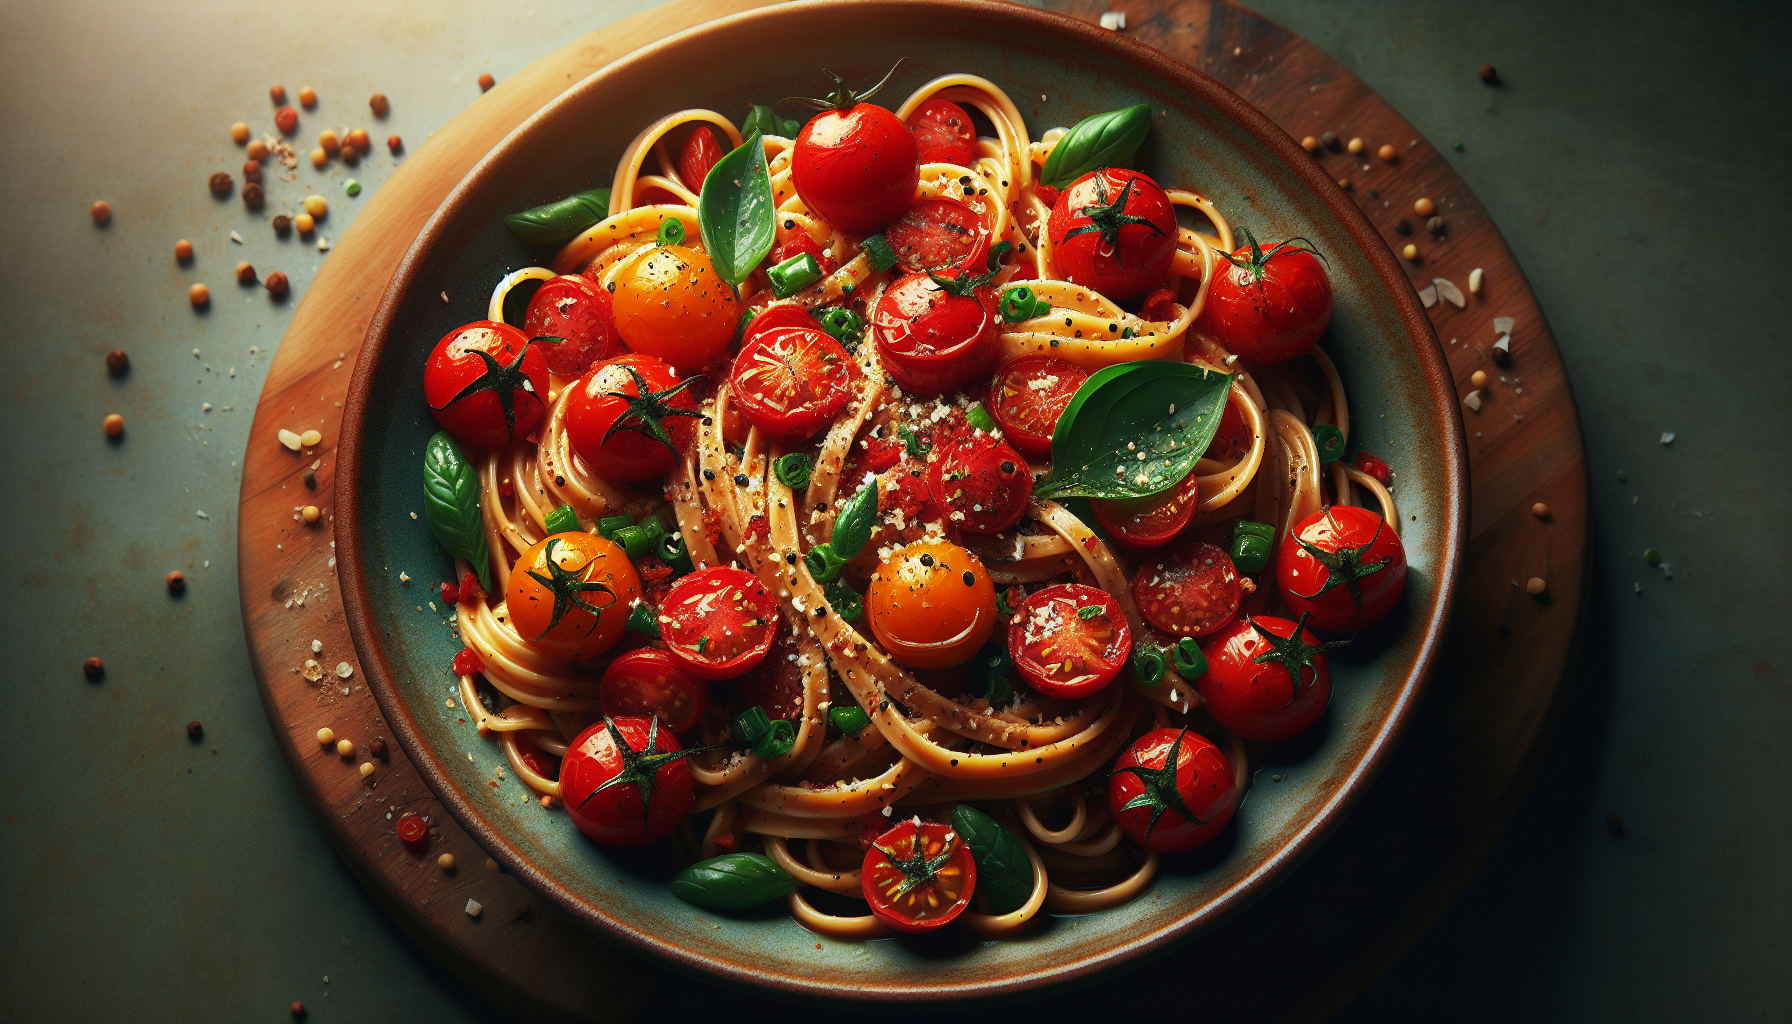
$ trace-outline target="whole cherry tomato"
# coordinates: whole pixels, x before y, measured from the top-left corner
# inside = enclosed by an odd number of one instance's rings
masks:
[[[1378,513],[1354,506],[1332,505],[1302,520],[1284,539],[1277,561],[1277,583],[1284,600],[1294,612],[1309,615],[1315,627],[1332,632],[1353,632],[1367,628],[1385,617],[1402,594],[1406,575],[1406,560],[1401,540]]]
[[[1060,194],[1048,220],[1047,229],[1055,262],[1068,281],[1094,289],[1110,299],[1120,301],[1143,295],[1164,280],[1174,255],[1178,234],[1174,211],[1164,190],[1149,176],[1124,168],[1102,168],[1084,175]]]
[[[971,533],[994,534],[1013,528],[1025,512],[1034,484],[1025,459],[1010,446],[985,435],[962,438],[934,453],[927,466],[926,479],[932,497],[951,525]]]
[[[1029,458],[1039,460],[1050,458],[1052,436],[1059,419],[1078,389],[1088,378],[1088,372],[1067,360],[1046,356],[1024,356],[1001,364],[991,382],[989,392],[989,406],[1007,441]]]
[[[687,389],[696,378],[678,380],[672,367],[652,356],[631,353],[600,364],[574,385],[567,399],[566,428],[571,447],[593,472],[609,481],[630,482],[654,479],[671,471],[695,439],[694,421],[700,414]]]
[[[961,203],[944,199],[921,199],[883,232],[903,271],[914,273],[940,270],[961,264],[978,248],[986,232],[982,217]]]
[[[708,680],[729,679],[743,674],[762,663],[779,633],[778,601],[753,574],[732,566],[715,566],[681,576],[661,606],[660,627],[668,652],[690,673]]]
[[[1305,239],[1283,241],[1265,251],[1247,231],[1250,244],[1223,256],[1229,265],[1216,273],[1202,315],[1207,331],[1226,348],[1256,363],[1283,363],[1309,351],[1330,325],[1333,301],[1329,280],[1313,250],[1294,244]]]
[[[949,825],[915,818],[900,822],[880,835],[866,852],[861,875],[863,892],[873,914],[891,928],[908,933],[922,933],[940,928],[964,911],[974,893],[977,870],[971,851]]]
[[[640,595],[639,575],[621,547],[601,536],[580,532],[553,533],[524,551],[515,564],[505,594],[511,627],[531,646],[556,657],[574,661],[590,659],[612,648],[624,633],[632,605]]]
[[[678,168],[680,178],[690,191],[700,193],[708,172],[726,153],[712,128],[701,124],[692,131],[681,150]]]
[[[844,231],[869,230],[894,220],[911,204],[920,174],[915,136],[890,110],[861,101],[842,86],[832,99],[834,106],[810,119],[797,134],[791,167],[796,192],[808,209],[836,229]]]
[[[906,123],[916,140],[919,163],[948,163],[968,167],[975,158],[975,131],[970,117],[962,107],[950,101],[935,97],[924,102],[909,115]]]
[[[1000,320],[994,291],[970,279],[940,284],[925,274],[912,274],[898,280],[887,288],[874,309],[871,326],[885,370],[908,392],[919,395],[936,395],[959,391],[989,373],[999,357],[997,342]]]
[[[674,733],[682,733],[694,726],[707,706],[707,685],[689,676],[667,651],[641,647],[617,657],[605,671],[600,684],[600,698],[603,712],[613,718],[630,717],[657,718]]]
[[[1179,636],[1200,636],[1217,631],[1237,615],[1243,595],[1236,568],[1228,552],[1205,542],[1191,542],[1141,564],[1129,587],[1142,615],[1156,627]]]
[[[1274,616],[1257,616],[1239,619],[1201,646],[1210,668],[1193,682],[1211,716],[1225,728],[1248,740],[1274,742],[1291,738],[1308,728],[1326,710],[1333,689],[1324,645],[1304,625]]]
[[[1192,730],[1161,728],[1142,736],[1116,760],[1108,790],[1109,809],[1114,819],[1131,839],[1148,849],[1160,852],[1181,852],[1203,845],[1224,829],[1236,810],[1236,781],[1229,759],[1214,743]]]
[[[1007,641],[1010,656],[1029,686],[1045,696],[1060,699],[1081,698],[1100,691],[1117,676],[1131,654],[1131,630],[1118,601],[1101,589],[1080,584],[1057,584],[1036,592],[1017,608],[1008,630]]]
[[[625,258],[613,273],[613,311],[617,329],[631,351],[651,355],[687,372],[701,369],[726,350],[733,339],[741,311],[735,292],[717,275],[706,253],[685,246],[652,244]]]
[[[699,751],[683,749],[674,735],[656,719],[634,717],[606,718],[581,732],[568,747],[561,769],[562,794],[570,817],[581,832],[594,841],[611,846],[639,846],[667,836],[689,810],[694,800],[693,778],[685,758]]]
[[[856,364],[838,341],[817,327],[777,327],[753,330],[734,359],[729,377],[733,396],[750,422],[780,440],[808,439],[830,424],[851,398]]]
[[[581,276],[563,275],[544,282],[530,299],[524,318],[523,331],[541,351],[548,368],[554,375],[562,378],[581,376],[597,363],[621,355],[626,351],[615,326],[610,293]],[[532,340],[549,337],[562,339],[554,343]]]
[[[472,447],[496,451],[529,434],[545,419],[549,372],[539,346],[531,346],[522,331],[501,322],[479,321],[455,329],[440,340],[429,357],[424,374],[424,397],[435,419],[455,440]]]
[[[998,625],[994,587],[982,563],[970,551],[949,542],[924,540],[894,551],[880,562],[870,581],[864,604],[873,634],[895,661],[923,670],[945,668],[971,658],[983,646]]]
[[[1091,506],[1097,521],[1110,538],[1122,549],[1136,552],[1150,550],[1170,543],[1188,526],[1199,504],[1199,488],[1197,475],[1191,471],[1175,488],[1153,497],[1135,500],[1115,500],[1091,499]]]

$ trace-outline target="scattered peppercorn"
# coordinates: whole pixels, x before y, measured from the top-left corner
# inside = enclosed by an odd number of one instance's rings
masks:
[[[1626,838],[1627,832],[1623,816],[1615,811],[1606,816],[1606,825],[1611,834],[1619,838]]]
[[[336,741],[336,750],[339,756],[346,757],[351,756],[354,752],[354,743],[349,739],[343,738]]]
[[[1453,149],[1457,152],[1464,152],[1464,144],[1460,141],[1453,142]]]
[[[276,84],[270,88],[270,97],[273,103],[277,105],[285,104],[287,98],[287,94],[283,85]]]
[[[197,742],[203,738],[203,727],[199,721],[195,720],[189,722],[186,727],[187,734],[190,740]]]
[[[482,73],[477,80],[482,92],[490,90],[495,84],[495,78],[489,73]]]
[[[389,101],[384,93],[374,93],[369,100],[370,109],[376,117],[385,118],[389,112]]]
[[[332,728],[324,727],[318,730],[316,734],[316,738],[319,743],[326,746],[333,744],[336,738]]]
[[[265,161],[269,155],[270,151],[266,143],[261,140],[254,140],[249,143],[246,153],[247,158],[259,161]]]
[[[456,865],[456,858],[451,853],[443,853],[437,858],[438,867],[444,871],[452,871]]]
[[[1331,131],[1326,131],[1320,137],[1320,142],[1326,148],[1335,152],[1340,149],[1340,145],[1339,138],[1335,132]]]
[[[1412,231],[1411,225],[1403,218],[1398,220],[1395,226],[1395,231],[1402,236],[1410,235]]]
[[[122,349],[112,349],[107,355],[105,360],[108,371],[114,376],[121,376],[129,368],[129,357]]]
[[[1350,154],[1359,154],[1364,150],[1365,146],[1364,140],[1359,137],[1354,137],[1349,140],[1346,148]]]
[[[262,183],[262,165],[258,160],[250,159],[243,165],[243,175],[246,182],[257,183]]]
[[[1348,179],[1338,179],[1337,183],[1340,188],[1345,191],[1351,191],[1352,188],[1351,183]]]
[[[369,751],[372,756],[383,759],[387,756],[388,752],[386,741],[383,738],[377,737],[370,741],[369,747]]]
[[[301,105],[308,109],[315,107],[317,103],[317,96],[314,89],[310,86],[300,87],[298,94],[299,101]]]
[[[186,586],[184,576],[179,570],[169,572],[165,579],[166,586],[171,594],[178,595],[184,593]]]
[[[1479,76],[1482,81],[1487,84],[1494,85],[1499,83],[1499,77],[1496,69],[1492,64],[1482,65],[1479,71]]]
[[[1369,199],[1379,199],[1379,194],[1378,190],[1372,190],[1368,193]]]
[[[1320,142],[1316,137],[1310,136],[1306,136],[1301,141],[1302,147],[1310,153],[1316,152],[1320,147]]]
[[[318,137],[319,145],[325,152],[333,155],[339,151],[341,142],[335,130],[325,129],[320,132]]]
[[[303,1020],[306,1015],[306,1010],[302,1002],[294,999],[289,1009],[293,1018],[297,1020]]]
[[[309,155],[309,159],[314,167],[321,168],[328,162],[328,152],[324,149],[319,147],[313,149]]]
[[[315,490],[317,486],[316,472],[308,468],[301,475],[302,482],[308,489]]]
[[[1392,163],[1398,161],[1398,152],[1392,144],[1384,144],[1377,150],[1377,156],[1384,162]]]
[[[1541,577],[1532,577],[1527,582],[1525,586],[1527,593],[1534,595],[1540,595],[1546,590],[1546,582]]]
[[[1418,258],[1418,252],[1415,245],[1409,244],[1402,249],[1401,255],[1408,261],[1416,262]]]
[[[1428,198],[1422,197],[1414,202],[1414,210],[1420,217],[1427,217],[1431,215],[1434,209],[1433,201]]]
[[[115,438],[122,435],[124,427],[124,421],[122,415],[114,413],[106,416],[103,421],[103,429],[106,436]]]
[[[340,157],[345,164],[352,167],[358,165],[359,160],[362,152],[356,147],[345,142],[341,145],[340,152]]]
[[[250,140],[250,130],[246,123],[238,122],[231,126],[230,133],[233,141],[240,145],[245,144]]]
[[[396,155],[402,150],[403,146],[402,140],[400,136],[393,134],[387,140],[387,145],[391,154]]]
[[[364,153],[371,152],[371,142],[368,132],[360,127],[348,132],[344,140],[345,144],[350,145]]]
[[[189,240],[181,239],[177,241],[174,249],[177,260],[184,263],[191,260],[194,255],[194,249],[192,244]]]
[[[195,308],[204,306],[210,301],[209,289],[204,283],[196,283],[189,287],[189,301]]]
[[[88,680],[99,680],[104,674],[103,660],[96,656],[86,658],[83,664],[83,671]]]
[[[1432,235],[1440,235],[1443,233],[1445,226],[1443,219],[1437,216],[1433,216],[1426,221],[1426,228]]]
[[[287,276],[282,272],[276,271],[269,275],[263,285],[269,293],[276,297],[281,297],[287,294],[289,290],[289,282]]]
[[[301,515],[304,522],[308,524],[313,524],[319,521],[321,512],[317,505],[305,505],[301,511]]]
[[[1487,374],[1481,370],[1476,370],[1471,375],[1470,382],[1473,387],[1478,388],[1485,387],[1488,379]]]
[[[253,284],[256,280],[256,273],[253,267],[250,263],[245,261],[237,263],[235,273],[239,283],[246,284]]]
[[[302,213],[293,218],[293,224],[300,234],[310,234],[313,230],[315,226],[314,218],[308,213]]]
[[[329,209],[326,201],[321,195],[313,194],[305,197],[303,201],[305,211],[314,218],[323,218]]]
[[[1495,363],[1500,365],[1504,365],[1509,361],[1510,357],[1509,353],[1506,349],[1498,347],[1493,347],[1488,353]]]
[[[286,215],[282,214],[275,216],[272,220],[272,226],[277,235],[284,237],[290,232],[292,225],[292,218]]]
[[[298,128],[298,112],[289,106],[282,106],[275,112],[275,125],[284,134],[291,134]]]
[[[1532,514],[1539,519],[1543,519],[1549,517],[1549,508],[1545,502],[1537,502],[1532,505],[1531,510]]]
[[[243,188],[242,197],[246,207],[251,210],[258,210],[262,208],[265,202],[265,196],[262,184],[250,180]]]
[[[90,216],[95,224],[103,224],[110,220],[111,214],[111,208],[108,202],[101,199],[90,204]]]
[[[234,185],[233,178],[226,172],[219,171],[212,174],[208,181],[209,190],[216,197],[221,198],[228,197],[232,192]]]

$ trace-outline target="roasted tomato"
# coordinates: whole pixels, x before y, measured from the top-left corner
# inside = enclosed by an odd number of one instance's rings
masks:
[[[835,108],[820,112],[803,126],[795,141],[791,168],[796,192],[809,210],[840,231],[863,231],[883,225],[900,216],[913,199],[919,175],[916,140],[907,127],[887,109],[840,95]]]
[[[438,343],[425,366],[424,397],[438,423],[461,444],[494,451],[530,434],[545,418],[549,372],[539,346],[530,346],[524,333],[502,322],[478,321],[453,330]]]
[[[511,625],[526,642],[545,653],[571,661],[586,660],[607,651],[621,638],[640,589],[638,574],[621,547],[601,536],[580,532],[552,534],[527,549],[515,563],[505,595]]]
[[[939,929],[961,913],[968,905],[974,892],[977,870],[969,848],[949,825],[915,818],[900,822],[880,835],[866,852],[861,875],[864,895],[874,915],[893,929],[911,934]]]
[[[1209,543],[1191,542],[1143,563],[1131,582],[1130,589],[1142,615],[1156,627],[1177,636],[1201,636],[1216,631],[1234,618],[1242,602],[1242,590],[1234,563],[1226,551]]]
[[[694,799],[693,779],[685,758],[697,750],[684,750],[674,736],[655,719],[635,717],[606,718],[582,731],[569,746],[561,768],[562,793],[569,815],[582,833],[598,843],[615,846],[638,846],[658,840],[668,834],[689,811]]]
[[[657,718],[673,732],[684,732],[694,726],[707,706],[707,686],[686,673],[667,651],[651,648],[640,648],[617,657],[605,671],[600,684],[600,698],[603,712],[613,718],[632,717]]]
[[[1321,644],[1311,631],[1301,628],[1296,637],[1297,623],[1273,616],[1257,616],[1236,621],[1202,646],[1210,668],[1193,682],[1208,711],[1222,726],[1248,740],[1272,742],[1288,739],[1307,729],[1325,710],[1331,697],[1332,683],[1325,651],[1329,644]]]
[[[856,364],[838,341],[818,328],[804,327],[756,328],[734,359],[730,376],[733,399],[752,423],[779,440],[807,439],[828,426],[850,400]]]
[[[925,475],[931,495],[951,526],[973,533],[994,534],[1012,528],[1024,514],[1031,495],[1033,481],[1025,459],[1009,445],[986,435],[968,437],[944,446],[931,457]]]
[[[1358,507],[1333,505],[1302,520],[1285,538],[1277,560],[1277,584],[1285,601],[1293,612],[1310,615],[1313,626],[1332,632],[1357,632],[1385,618],[1403,592],[1407,566],[1402,541],[1378,513]]]
[[[942,199],[924,199],[917,202],[883,232],[904,271],[918,273],[958,266],[978,249],[986,233],[982,217],[961,203]]]
[[[869,583],[865,604],[873,633],[891,657],[914,668],[942,669],[969,659],[985,644],[997,625],[994,587],[982,563],[968,549],[943,541],[921,541],[893,552],[879,564]]]
[[[919,163],[948,163],[968,167],[975,158],[976,135],[968,113],[956,103],[935,97],[924,102],[909,115],[907,124],[915,139]]]
[[[1007,640],[1010,657],[1030,687],[1049,698],[1077,699],[1099,691],[1115,678],[1129,658],[1132,644],[1131,631],[1118,601],[1101,589],[1080,584],[1059,584],[1037,591],[1018,607],[1009,627]]]
[[[699,570],[681,577],[661,607],[660,626],[668,650],[688,672],[707,680],[727,679],[742,675],[761,663],[777,638],[779,627],[778,601],[754,575],[736,567],[718,566]]]
[[[1107,793],[1111,815],[1129,837],[1149,850],[1168,853],[1191,850],[1213,839],[1231,820],[1236,806],[1236,782],[1231,762],[1215,744],[1192,730],[1161,728],[1142,736],[1116,760]]]
[[[1334,299],[1327,275],[1311,249],[1293,244],[1304,239],[1281,242],[1265,251],[1252,237],[1249,244],[1224,257],[1229,265],[1215,274],[1202,315],[1206,330],[1225,347],[1253,362],[1278,364],[1308,352],[1328,328]]]
[[[654,356],[684,371],[698,371],[724,352],[732,341],[741,310],[734,291],[717,276],[707,254],[685,246],[653,244],[625,258],[614,273],[613,308],[617,330],[632,351]]]
[[[1121,548],[1132,551],[1146,551],[1170,543],[1188,526],[1200,502],[1197,474],[1190,472],[1175,488],[1153,497],[1135,500],[1114,500],[1092,499],[1091,504],[1096,520],[1111,539]]]
[[[1046,356],[1025,356],[1002,364],[991,381],[989,392],[989,406],[1006,440],[1030,459],[1041,460],[1049,458],[1052,438],[1059,418],[1089,373],[1067,360]]]
[[[874,309],[870,325],[885,369],[908,392],[919,395],[936,395],[959,391],[989,373],[999,357],[997,342],[1000,319],[994,290],[984,286],[966,287],[963,295],[940,285],[923,273],[903,277],[887,288]]]
[[[653,479],[670,472],[694,440],[694,420],[701,415],[687,389],[695,378],[679,381],[672,368],[658,358],[633,353],[602,363],[575,384],[567,400],[566,429],[572,449],[594,473],[610,481],[629,482]]]
[[[699,125],[690,134],[681,150],[678,167],[679,175],[685,185],[690,191],[699,193],[710,169],[726,154],[713,129],[706,125]]]
[[[615,326],[610,293],[578,275],[563,275],[544,282],[530,299],[524,318],[523,331],[541,351],[548,368],[556,377],[580,377],[597,363],[623,354],[625,349]],[[546,338],[560,338],[559,343],[540,340]]]
[[[1052,256],[1066,280],[1094,289],[1117,302],[1146,294],[1165,279],[1176,248],[1178,226],[1166,192],[1151,178],[1139,172],[1120,168],[1104,168],[1084,175],[1060,194],[1048,220],[1047,230],[1052,247]]]

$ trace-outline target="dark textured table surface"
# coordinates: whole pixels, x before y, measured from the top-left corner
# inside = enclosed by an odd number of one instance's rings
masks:
[[[21,726],[0,754],[0,1019],[282,1019],[296,997],[320,1020],[460,1020],[498,1017],[387,923],[319,835],[274,748],[251,679],[233,579],[237,466],[263,372],[291,309],[231,280],[238,259],[293,276],[296,299],[326,252],[273,238],[237,204],[214,205],[203,179],[242,160],[225,132],[232,121],[266,122],[268,85],[316,86],[323,123],[363,124],[368,93],[392,96],[391,130],[415,144],[478,95],[478,73],[503,75],[645,3],[318,3],[294,7],[6,3],[0,25],[0,113],[9,200],[0,281],[15,388],[5,404],[4,576],[14,600],[0,622],[7,692]],[[1252,7],[1315,42],[1375,88],[1435,143],[1464,142],[1451,159],[1505,233],[1549,316],[1574,382],[1592,467],[1597,552],[1592,610],[1570,708],[1531,796],[1477,878],[1417,947],[1342,1012],[1343,1019],[1784,1019],[1792,1010],[1792,875],[1787,543],[1776,522],[1792,499],[1777,444],[1792,434],[1792,258],[1780,244],[1792,226],[1788,9],[1764,5],[1323,4],[1312,0],[1257,0]],[[333,208],[320,234],[337,237],[357,207],[336,178],[317,182]],[[131,351],[129,376],[107,378],[101,358],[113,346]],[[392,167],[383,152],[353,172],[371,191]],[[184,291],[195,280],[212,287],[210,312],[195,316]],[[98,422],[114,410],[128,420],[123,443],[106,443]],[[85,210],[98,197],[114,204],[112,225],[96,231]],[[173,567],[188,574],[188,594],[170,601],[161,579]],[[79,663],[91,654],[106,659],[105,681],[86,683]],[[171,257],[181,236],[199,249],[188,269]],[[1640,558],[1652,546],[1674,567],[1672,580]],[[1501,69],[1497,91],[1474,76],[1484,62]],[[1624,839],[1606,828],[1610,812],[1624,815]]]

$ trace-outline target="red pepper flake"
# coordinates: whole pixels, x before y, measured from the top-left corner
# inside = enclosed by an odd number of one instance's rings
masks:
[[[1166,288],[1160,288],[1147,297],[1141,309],[1141,318],[1148,321],[1171,321],[1176,319],[1175,305],[1177,297],[1175,292]]]
[[[731,853],[738,851],[739,845],[739,839],[734,833],[724,833],[716,837],[714,842],[716,846]]]
[[[442,582],[440,586],[440,597],[444,603],[451,606],[458,603],[460,594],[460,588],[453,582]]]
[[[486,602],[487,594],[480,585],[476,574],[469,572],[463,575],[458,588],[458,595],[460,599],[475,604]]]
[[[1358,452],[1354,460],[1356,469],[1372,477],[1385,486],[1391,481],[1391,472],[1387,464],[1381,459],[1367,452]]]
[[[1049,185],[1040,184],[1035,187],[1036,195],[1048,206],[1055,206],[1060,193],[1059,189]]]
[[[462,650],[455,655],[451,663],[451,671],[458,675],[470,675],[483,672],[485,667],[481,658],[475,651],[469,648]]]
[[[499,489],[501,497],[508,499],[514,497],[514,487],[510,479],[501,481]]]

